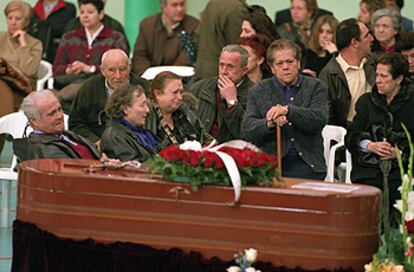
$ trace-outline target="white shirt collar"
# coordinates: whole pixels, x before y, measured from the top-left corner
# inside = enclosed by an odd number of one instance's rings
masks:
[[[88,44],[88,47],[91,48],[92,46],[92,44],[96,37],[100,34],[104,27],[103,23],[100,28],[93,34],[92,34],[85,28],[86,35]]]

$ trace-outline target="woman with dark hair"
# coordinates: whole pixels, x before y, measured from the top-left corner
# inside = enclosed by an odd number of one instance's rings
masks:
[[[381,54],[377,60],[376,73],[376,81],[372,91],[361,96],[357,102],[356,107],[356,114],[351,124],[349,125],[346,137],[346,145],[352,155],[352,167],[351,178],[353,183],[360,183],[374,186],[381,189],[383,188],[383,174],[380,167],[381,161],[389,161],[391,168],[389,175],[390,204],[392,205],[399,196],[397,188],[401,185],[400,172],[398,167],[396,158],[397,152],[395,146],[397,146],[401,152],[403,159],[408,157],[409,153],[408,143],[402,127],[402,123],[407,127],[412,136],[414,133],[414,110],[412,105],[414,105],[414,85],[410,84],[406,79],[408,72],[408,62],[406,58],[400,54],[395,52],[388,52]]]
[[[110,119],[110,121],[102,135],[100,144],[101,150],[104,153],[110,158],[118,159],[124,161],[136,160],[141,162],[145,161],[158,152],[159,145],[159,141],[152,132],[143,128],[149,111],[148,103],[142,87],[138,85],[132,85],[128,84],[121,87],[115,92],[111,96],[108,101],[105,108],[105,112]]]
[[[329,15],[325,15],[318,18],[313,28],[307,48],[303,51],[303,55],[302,64],[303,69],[302,73],[310,75],[314,77],[318,77],[319,73],[323,68],[329,61],[334,53],[338,51],[336,44],[336,30],[338,23],[337,19],[333,16]]]
[[[183,84],[181,78],[177,75],[169,71],[165,71],[158,74],[151,83],[151,113],[146,123],[146,127],[154,133],[157,137],[163,141],[163,145],[167,142],[174,144],[180,144],[186,141],[196,140],[202,144],[210,144],[214,139],[206,130],[203,124],[190,107],[196,107],[196,99],[189,93],[184,93]]]
[[[281,38],[274,24],[271,19],[264,13],[260,11],[256,11],[251,13],[242,21],[240,38],[245,38],[252,37],[255,35],[261,34],[267,36],[271,41]]]
[[[80,21],[83,27],[64,34],[61,42],[57,50],[53,65],[53,72],[55,80],[55,87],[59,89],[71,83],[71,87],[63,90],[64,94],[59,94],[61,101],[63,96],[71,102],[84,80],[99,72],[102,55],[109,49],[118,48],[122,50],[128,55],[127,43],[126,39],[122,34],[103,25],[102,21],[104,16],[104,4],[102,0],[78,0],[80,15]]]
[[[241,38],[240,45],[248,51],[249,55],[247,67],[248,69],[248,76],[250,80],[254,83],[258,82],[264,78],[269,78],[273,76],[266,60],[266,51],[268,47],[271,43],[271,41],[268,37],[264,35],[259,34],[252,37]]]
[[[290,0],[291,4],[290,11],[292,19],[292,22],[287,22],[276,28],[281,37],[288,39],[295,43],[302,49],[306,48],[307,43],[310,36],[312,27],[314,22],[313,19],[318,7],[316,0]]]

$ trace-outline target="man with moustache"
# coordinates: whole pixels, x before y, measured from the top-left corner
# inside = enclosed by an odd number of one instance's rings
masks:
[[[248,92],[250,88],[253,84],[247,76],[248,69],[247,66],[249,56],[247,50],[239,45],[227,45],[222,49],[219,60],[218,76],[208,78],[201,80],[190,86],[189,90],[199,101],[196,113],[204,124],[208,132],[216,139],[220,142],[225,142],[230,140],[242,138],[241,129],[241,123],[247,102]]]
[[[299,74],[301,55],[301,49],[291,41],[286,39],[280,39],[273,42],[267,50],[267,59],[274,77],[260,81],[250,91],[248,102],[242,125],[242,129],[246,139],[252,142],[269,154],[277,154],[276,143],[276,126],[281,127],[281,146],[282,168],[282,176],[289,177],[323,180],[326,174],[326,168],[323,153],[323,143],[321,133],[327,121],[328,116],[326,99],[327,89],[325,84],[321,80]]]

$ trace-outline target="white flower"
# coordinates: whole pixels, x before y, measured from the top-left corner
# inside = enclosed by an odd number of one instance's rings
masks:
[[[193,140],[195,141],[187,141],[180,145],[180,149],[183,150],[187,150],[202,151],[202,146],[200,142]]]
[[[245,272],[257,272],[255,268],[251,267],[249,267],[245,269]]]
[[[227,268],[227,272],[239,272],[240,271],[240,267],[236,266],[230,266],[232,267]]]
[[[256,249],[252,248],[248,248],[250,249],[246,249],[245,252],[246,260],[251,263],[255,262],[258,254]],[[247,270],[245,271],[247,272]]]

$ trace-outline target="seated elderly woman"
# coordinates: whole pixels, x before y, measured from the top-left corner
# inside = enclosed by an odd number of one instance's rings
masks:
[[[147,100],[142,87],[138,85],[132,85],[128,84],[121,87],[115,92],[111,96],[106,104],[105,111],[110,120],[102,136],[100,145],[101,151],[110,158],[118,159],[122,161],[127,161],[134,160],[142,162],[148,159],[158,152],[159,141],[152,132],[143,128],[149,111]]]
[[[377,60],[376,75],[376,82],[371,92],[365,94],[358,99],[356,106],[356,114],[348,129],[346,140],[347,147],[351,153],[353,166],[351,174],[351,178],[352,182],[365,184],[374,186],[382,189],[383,185],[383,175],[380,168],[380,161],[389,161],[392,165],[389,176],[390,204],[392,205],[399,196],[397,189],[401,184],[400,173],[397,165],[395,145],[397,145],[402,152],[403,157],[409,154],[406,138],[403,131],[402,124],[406,126],[411,134],[414,135],[414,110],[412,105],[414,105],[414,85],[410,84],[405,78],[408,73],[408,61],[401,54],[394,52],[381,54]]]
[[[215,139],[206,131],[205,127],[201,121],[190,108],[191,104],[195,105],[197,101],[191,94],[187,93],[183,94],[183,84],[181,78],[177,75],[169,71],[165,71],[158,74],[151,83],[151,113],[145,126],[149,129],[160,139],[164,142],[168,142],[174,144],[180,144],[186,141],[196,140],[202,144],[208,144]]]
[[[372,17],[372,25],[375,39],[372,45],[372,52],[392,52],[396,51],[396,44],[399,37],[400,30],[401,26],[401,17],[398,11],[391,9],[385,8],[376,11]]]
[[[10,1],[6,6],[4,10],[7,22],[7,32],[0,32],[0,64],[2,67],[0,74],[0,93],[1,97],[0,108],[0,117],[18,110],[23,99],[27,94],[34,89],[34,81],[37,77],[37,75],[40,64],[42,53],[42,45],[40,41],[27,34],[25,30],[32,16],[33,11],[30,5],[22,1]],[[0,150],[2,149],[3,141],[4,140],[0,139]]]

